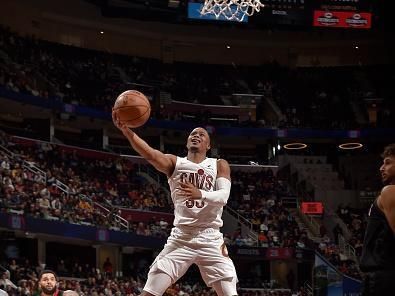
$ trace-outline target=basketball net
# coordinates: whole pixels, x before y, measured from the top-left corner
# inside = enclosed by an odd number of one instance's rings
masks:
[[[202,8],[200,13],[203,15],[210,14],[214,14],[217,19],[221,16],[225,17],[228,20],[235,20],[241,22],[244,20],[245,16],[253,16],[254,12],[258,12],[265,6],[258,0],[205,0]]]

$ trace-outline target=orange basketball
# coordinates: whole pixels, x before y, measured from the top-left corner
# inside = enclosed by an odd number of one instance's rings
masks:
[[[116,113],[119,120],[127,126],[133,128],[139,127],[146,123],[149,118],[151,109],[149,101],[146,96],[142,93],[138,91],[134,90],[128,90],[119,95],[116,100],[114,106],[114,110]]]

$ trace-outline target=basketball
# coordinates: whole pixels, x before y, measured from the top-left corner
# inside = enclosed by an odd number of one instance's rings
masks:
[[[134,90],[127,90],[119,95],[116,100],[114,105],[114,109],[120,122],[131,128],[135,128],[144,125],[149,118],[151,109],[149,101],[146,96],[142,93],[138,91]]]

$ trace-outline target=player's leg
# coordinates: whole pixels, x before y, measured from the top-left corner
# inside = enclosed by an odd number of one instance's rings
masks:
[[[218,241],[212,244],[208,244],[199,250],[199,255],[196,263],[200,270],[201,275],[207,286],[213,287],[218,295],[223,296],[228,296],[237,295],[236,285],[238,281],[236,271],[233,262],[229,257],[225,244],[218,244]]]
[[[148,295],[161,296],[171,284],[175,283],[179,278],[183,276],[188,269],[195,261],[196,253],[193,249],[181,245],[176,243],[168,242],[160,254],[156,258],[150,268],[147,281],[143,289],[146,293],[140,295]]]
[[[141,292],[140,296],[160,296],[164,294],[168,287],[172,284],[172,280],[170,276],[167,274],[163,272],[159,271],[155,271],[148,274],[148,278],[142,293]]]
[[[237,278],[233,277],[231,278],[226,278],[215,282],[211,284],[218,296],[232,296],[237,295],[236,284],[237,286]]]

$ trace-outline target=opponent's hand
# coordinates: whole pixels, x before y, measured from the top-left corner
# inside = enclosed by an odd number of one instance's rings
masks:
[[[186,181],[185,183],[180,181],[178,189],[179,193],[179,194],[187,199],[198,199],[202,198],[202,195],[199,189],[194,186],[191,182]]]

